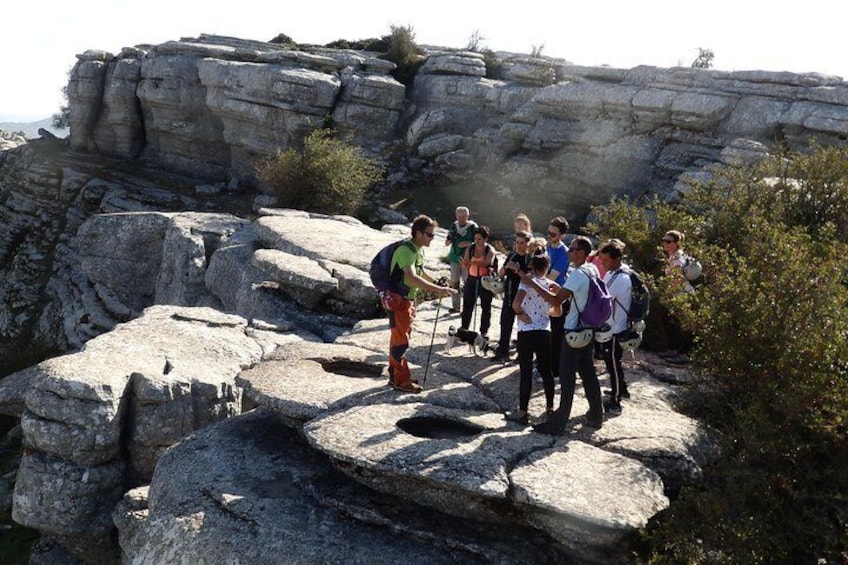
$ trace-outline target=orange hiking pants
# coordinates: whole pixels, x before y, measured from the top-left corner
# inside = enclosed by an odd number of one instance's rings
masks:
[[[390,326],[389,363],[389,370],[390,380],[396,385],[403,385],[411,379],[411,374],[405,353],[409,347],[412,325],[416,312],[414,303],[397,295],[401,299],[392,301],[392,309],[387,309]]]

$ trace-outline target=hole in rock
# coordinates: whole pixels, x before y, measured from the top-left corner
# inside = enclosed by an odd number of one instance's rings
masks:
[[[456,439],[475,436],[484,430],[482,427],[464,421],[432,416],[421,416],[401,419],[397,422],[397,426],[405,432],[417,437],[433,439]]]
[[[347,360],[337,360],[333,361],[324,361],[320,362],[323,369],[327,372],[337,374],[344,376],[359,378],[365,377],[370,378],[378,378],[382,375],[383,368],[380,366],[366,363]]]

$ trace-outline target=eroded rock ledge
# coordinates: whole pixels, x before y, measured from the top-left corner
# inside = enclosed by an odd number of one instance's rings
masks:
[[[331,123],[368,152],[392,165],[390,179],[446,177],[450,181],[476,179],[487,193],[479,208],[519,209],[549,217],[551,208],[573,219],[616,195],[675,197],[680,180],[713,164],[731,162],[741,154],[731,148],[741,143],[803,150],[813,137],[825,145],[846,143],[848,132],[848,86],[840,77],[760,71],[727,72],[702,69],[641,67],[629,69],[577,66],[562,60],[507,53],[496,54],[496,67],[489,67],[480,53],[427,47],[426,58],[408,91],[388,74],[395,66],[371,53],[326,49],[295,52],[274,44],[209,35],[163,43],[124,49],[119,55],[92,50],[79,55],[70,79],[71,144],[74,148],[162,164],[167,167],[210,179],[253,182],[252,160],[295,145],[310,131]]]
[[[407,233],[403,225],[376,231],[346,217],[315,216],[296,211],[264,210],[254,223],[219,214],[125,213],[96,216],[83,223],[70,247],[82,251],[76,284],[98,285],[98,295],[125,307],[129,321],[116,321],[112,330],[87,340],[79,351],[50,359],[0,381],[0,410],[21,416],[25,448],[14,494],[14,520],[42,531],[44,543],[92,564],[183,555],[193,562],[212,562],[228,552],[251,554],[259,562],[276,562],[283,541],[315,529],[314,546],[290,550],[306,559],[334,560],[345,546],[356,556],[371,541],[389,557],[403,553],[412,561],[520,562],[529,554],[540,560],[606,562],[624,559],[633,534],[668,504],[667,493],[699,477],[714,448],[705,429],[673,409],[676,386],[654,377],[656,360],[643,356],[628,362],[631,397],[622,415],[608,419],[601,431],[584,428],[579,413],[564,437],[541,436],[502,418],[517,400],[517,365],[498,366],[459,347],[442,351],[442,337],[459,319],[432,302],[419,307],[409,358],[420,379],[429,358],[425,393],[418,395],[400,394],[386,386],[387,320],[370,318],[328,334],[333,305],[376,299],[363,274],[366,263],[380,246]],[[135,240],[157,249],[145,270],[126,262]],[[443,269],[444,231],[427,253],[431,269]],[[543,400],[536,391],[530,411],[541,414]],[[412,503],[434,522],[408,515]],[[310,482],[330,480],[342,495]],[[329,541],[327,530],[344,532],[344,540]],[[450,530],[457,520],[474,526],[460,532]],[[273,441],[256,426],[277,430]],[[429,343],[434,331],[439,343],[430,354]],[[575,407],[586,404],[578,389]]]
[[[608,420],[600,431],[584,428],[578,416],[564,437],[540,435],[505,420],[502,412],[516,401],[517,366],[497,367],[460,349],[435,353],[423,395],[400,394],[386,386],[384,355],[374,347],[388,336],[385,320],[363,322],[343,338],[348,344],[329,344],[278,331],[263,337],[277,349],[263,358],[257,332],[239,317],[196,308],[153,307],[137,320],[89,342],[84,351],[41,363],[24,412],[26,453],[15,491],[15,520],[40,529],[72,553],[92,563],[116,560],[112,520],[118,528],[125,562],[173,556],[206,563],[230,552],[252,556],[252,562],[271,563],[284,554],[333,561],[345,547],[358,556],[363,544],[387,545],[386,556],[406,553],[409,560],[522,562],[524,550],[546,559],[606,562],[625,560],[632,535],[668,503],[665,490],[681,481],[691,481],[713,452],[707,434],[693,421],[673,411],[674,386],[651,377],[647,358],[630,366],[631,399],[622,415]],[[421,309],[410,355],[414,365],[425,362],[435,310],[432,304]],[[406,516],[418,504],[440,525],[424,527],[419,516]],[[243,403],[252,415],[209,427],[197,436],[193,431],[241,412]],[[285,541],[305,535],[311,543],[287,550]],[[448,533],[456,518],[473,528]],[[530,410],[541,412],[543,399],[536,391]],[[492,533],[513,531],[490,547]],[[354,481],[332,473],[329,463]],[[123,494],[130,485],[151,485]],[[456,320],[442,318],[442,330]],[[329,479],[339,493],[320,483]],[[579,390],[576,407],[585,403]]]

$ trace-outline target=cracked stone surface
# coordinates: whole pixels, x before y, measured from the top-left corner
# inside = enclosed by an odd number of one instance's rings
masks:
[[[283,563],[406,563],[427,565],[435,563],[504,564],[567,562],[567,557],[552,539],[530,528],[465,519],[459,528],[455,520],[428,508],[371,491],[338,472],[325,457],[311,449],[270,410],[255,410],[201,431],[177,445],[162,458],[150,487],[129,491],[113,514],[125,556],[132,556],[132,563],[246,563],[268,565]]]

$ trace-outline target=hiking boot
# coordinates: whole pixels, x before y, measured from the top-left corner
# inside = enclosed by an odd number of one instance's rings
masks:
[[[601,429],[603,425],[603,418],[599,419],[591,419],[587,418],[586,422],[584,425],[584,427],[596,429]]]
[[[405,381],[407,382],[396,384],[392,384],[392,387],[396,390],[406,392],[415,393],[419,393],[423,390],[421,386],[416,382],[412,380]]]
[[[533,431],[544,434],[553,435],[562,435],[565,429],[566,422],[558,418],[552,418],[543,422],[533,425]]]
[[[619,415],[622,411],[621,403],[608,401],[603,404],[604,412],[610,414]]]
[[[455,314],[460,313],[460,309],[451,307],[448,311],[449,314]]]
[[[528,422],[528,415],[526,411],[520,410],[516,410],[514,411],[509,411],[505,413],[505,419],[509,421],[515,422],[526,425]]]
[[[509,356],[506,354],[498,353],[497,352],[493,358],[492,357],[492,362],[496,363],[507,364],[510,360]]]
[[[388,386],[394,386],[394,381],[392,376],[389,376],[388,382]],[[411,377],[410,381],[415,384],[419,384],[419,380]]]
[[[598,429],[602,428],[603,424],[603,416],[594,417],[588,413],[585,415],[586,419],[584,426],[589,428]]]

